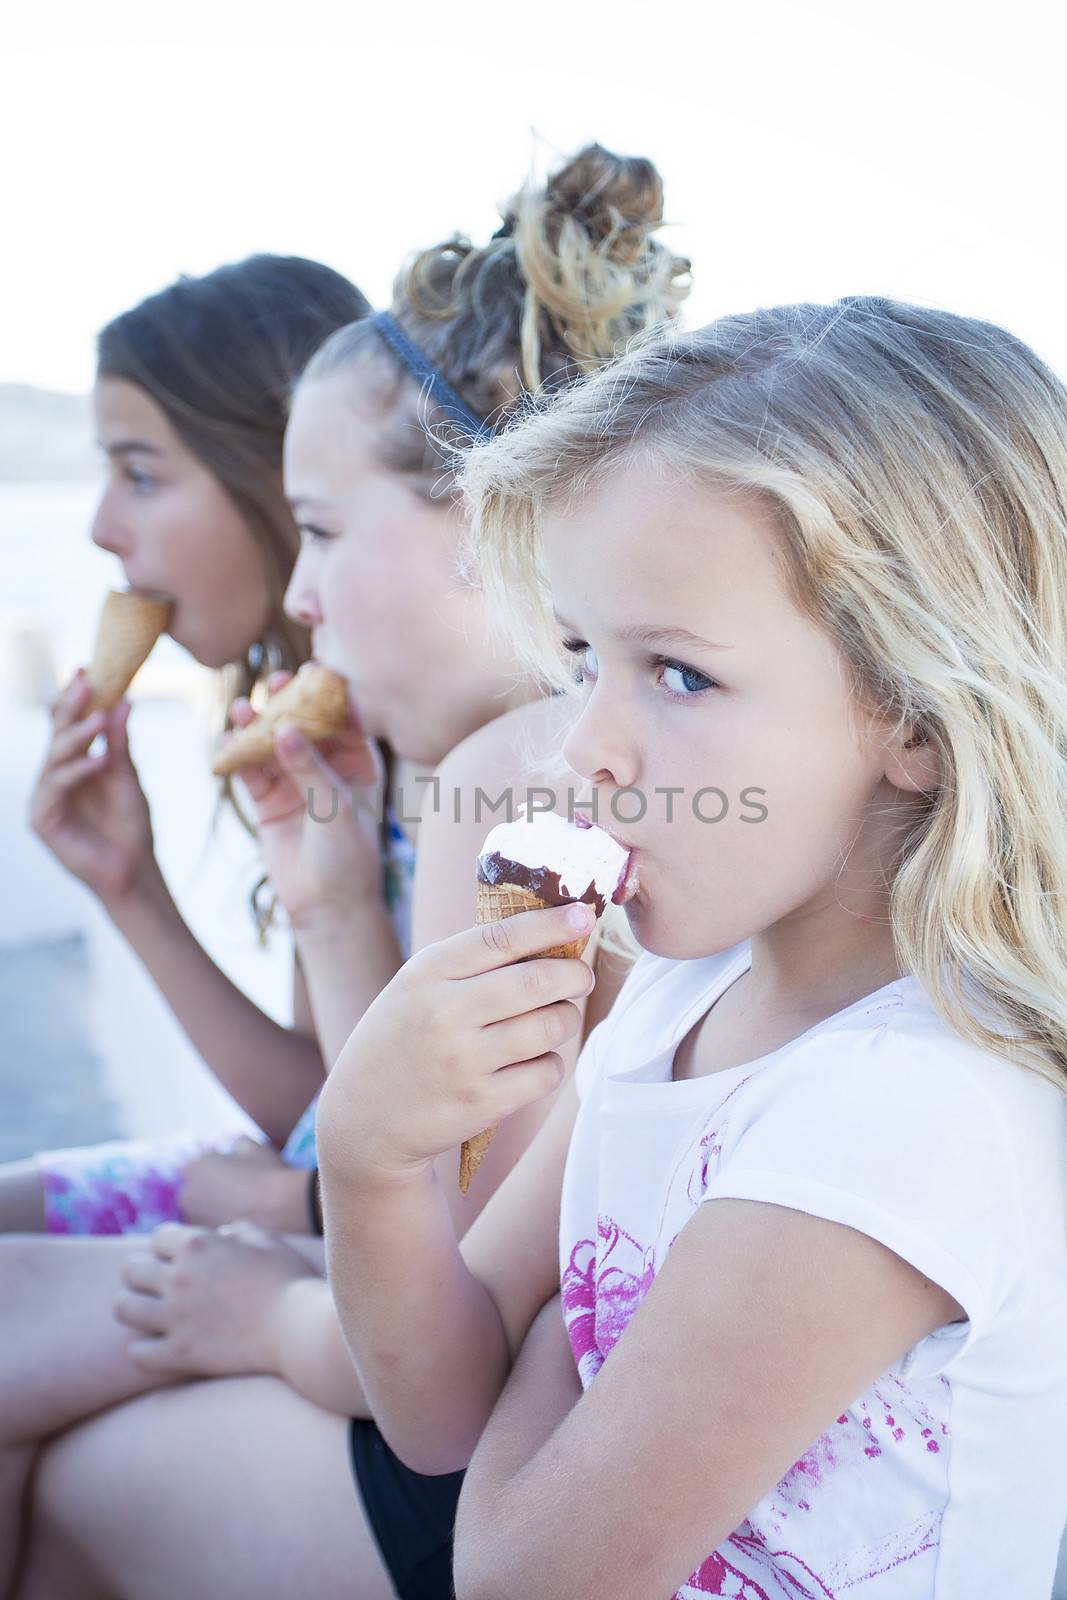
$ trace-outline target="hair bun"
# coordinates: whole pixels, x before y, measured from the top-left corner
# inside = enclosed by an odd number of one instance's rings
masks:
[[[652,237],[663,222],[663,183],[656,166],[647,158],[618,156],[594,142],[577,153],[539,187],[525,185],[504,208],[505,228],[509,228],[526,293],[520,338],[526,384],[535,389],[542,369],[541,352],[547,341],[561,342],[581,370],[593,370],[616,353],[636,333],[675,316],[688,288],[689,263]]]
[[[663,223],[663,183],[655,165],[644,157],[621,157],[594,143],[586,147],[547,181],[544,194],[546,222],[569,216],[585,228],[593,240],[602,244],[612,259],[632,263],[640,254],[647,236]]]

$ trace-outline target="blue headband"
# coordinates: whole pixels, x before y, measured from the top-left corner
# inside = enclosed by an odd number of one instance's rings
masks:
[[[377,312],[368,319],[409,372],[424,385],[425,393],[448,417],[450,421],[476,440],[488,440],[492,435],[494,429],[483,419],[476,415],[418,345],[408,335],[389,312]]]

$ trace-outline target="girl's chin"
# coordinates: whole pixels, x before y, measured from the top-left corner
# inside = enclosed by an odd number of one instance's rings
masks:
[[[700,959],[708,954],[710,948],[705,941],[702,946],[696,931],[683,914],[673,917],[657,913],[657,909],[640,890],[634,897],[625,903],[623,907],[633,937],[645,952],[667,959],[680,960]]]

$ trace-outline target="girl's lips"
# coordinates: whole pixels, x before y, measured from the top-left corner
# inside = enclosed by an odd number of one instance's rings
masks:
[[[619,905],[625,905],[635,896],[639,888],[639,882],[635,864],[636,851],[631,848],[621,879],[612,896],[612,902]]]

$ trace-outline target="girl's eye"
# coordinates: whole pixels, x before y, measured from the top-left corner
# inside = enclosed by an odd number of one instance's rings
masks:
[[[333,536],[324,530],[314,525],[304,523],[299,525],[301,534],[306,535],[309,540],[314,543],[328,542]]]
[[[596,678],[599,668],[598,659],[593,648],[583,641],[566,638],[563,642],[563,649],[575,659],[574,681],[579,684]]]
[[[673,659],[661,657],[658,664],[663,668],[662,682],[669,692],[679,698],[691,698],[709,688],[714,686],[714,681],[701,672]]]
[[[155,486],[156,480],[150,475],[132,466],[126,466],[125,474],[137,493],[147,492]]]

